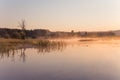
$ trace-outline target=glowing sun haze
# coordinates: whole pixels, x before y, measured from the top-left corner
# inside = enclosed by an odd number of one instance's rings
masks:
[[[53,31],[59,30],[61,31],[65,30],[66,31],[74,30],[77,31],[85,30],[89,31],[98,30],[115,30],[120,29],[120,0],[0,0],[0,28],[18,28],[18,22],[22,20],[20,19],[25,19],[27,24],[27,29],[38,29],[42,28],[49,29]]]

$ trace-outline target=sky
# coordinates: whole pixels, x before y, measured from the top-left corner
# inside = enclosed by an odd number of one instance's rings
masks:
[[[0,0],[0,28],[19,28],[18,26],[22,19],[25,19],[26,23],[27,29],[49,29],[52,31],[69,31],[73,30],[78,31],[91,31],[110,30],[120,30],[120,0]]]

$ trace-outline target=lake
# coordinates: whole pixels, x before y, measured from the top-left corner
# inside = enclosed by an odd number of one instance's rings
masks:
[[[85,42],[73,41],[69,42],[65,45],[60,47],[36,48],[26,48],[20,49],[13,51],[7,53],[7,52],[0,53],[0,80],[120,80],[120,41],[97,41],[99,42],[91,41]]]

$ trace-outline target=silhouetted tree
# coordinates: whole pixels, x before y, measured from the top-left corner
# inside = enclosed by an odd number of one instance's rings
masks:
[[[21,38],[24,39],[26,38],[26,27],[25,20],[21,20],[21,23],[19,23],[19,27],[20,27],[22,31],[21,34]]]

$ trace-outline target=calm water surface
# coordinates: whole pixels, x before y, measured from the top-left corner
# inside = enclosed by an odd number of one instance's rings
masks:
[[[120,80],[120,43],[113,42],[111,43],[103,43],[91,42],[85,43],[87,42],[82,43],[78,42],[77,43],[73,43],[68,45],[64,47],[55,49],[55,48],[49,49],[51,48],[45,49],[46,48],[42,49],[31,48],[21,49],[8,53],[0,53],[0,80]]]

